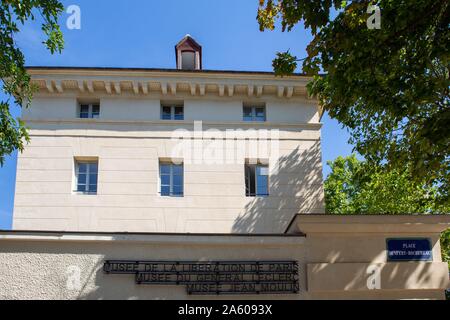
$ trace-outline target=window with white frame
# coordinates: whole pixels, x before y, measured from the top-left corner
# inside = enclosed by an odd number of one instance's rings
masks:
[[[184,172],[183,164],[177,164],[169,162],[160,162],[160,195],[170,197],[183,197],[184,193],[184,182],[183,184],[184,176]]]
[[[98,161],[76,161],[75,165],[76,187],[76,192],[88,194],[97,194],[98,172]]]
[[[266,113],[265,106],[244,106],[243,109],[243,119],[244,121],[253,122],[251,121],[258,122],[265,122],[266,120]]]
[[[79,115],[78,113],[79,118],[86,119],[90,119],[88,118],[94,119],[98,119],[100,115],[100,104],[97,103],[93,104],[89,104],[81,103],[79,106]]]
[[[161,106],[161,119],[164,120],[184,120],[184,107],[181,105],[169,105],[165,104]]]
[[[257,164],[246,164],[245,167],[246,197],[267,196],[269,195],[269,176],[268,172],[269,170],[267,165]]]

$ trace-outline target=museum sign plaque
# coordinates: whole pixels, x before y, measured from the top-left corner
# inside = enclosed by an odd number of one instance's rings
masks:
[[[165,261],[139,261],[107,260],[104,264],[103,271],[107,274],[134,274],[136,284],[143,285],[185,285],[189,294],[203,295],[240,294],[295,294],[299,292],[299,283],[298,276],[299,270],[297,261],[225,261],[195,262],[177,261],[173,262]]]

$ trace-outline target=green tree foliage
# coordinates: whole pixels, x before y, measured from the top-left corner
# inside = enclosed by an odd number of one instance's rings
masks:
[[[441,238],[441,243],[443,260],[449,262],[450,264],[450,229],[447,229],[443,234]]]
[[[46,39],[43,43],[52,53],[63,50],[63,38],[58,23],[58,17],[65,7],[57,0],[1,0],[0,5],[0,74],[2,89],[7,97],[6,101],[0,101],[0,165],[3,164],[5,156],[11,153],[16,149],[23,150],[24,142],[29,140],[26,128],[23,122],[13,117],[10,112],[11,104],[16,104],[23,108],[27,108],[32,100],[33,93],[35,89],[30,82],[30,78],[26,71],[24,55],[17,46],[14,40],[15,35],[20,31],[19,26],[24,24],[27,20],[35,20],[37,16],[42,22],[42,32],[46,35]]]
[[[426,183],[420,183],[410,177],[410,172],[407,167],[395,170],[386,170],[382,167],[375,167],[368,162],[358,160],[355,155],[347,157],[339,157],[335,160],[328,162],[331,172],[324,183],[326,210],[328,214],[404,214],[425,213],[429,214],[442,213],[450,214],[450,206],[444,206],[438,201],[440,190],[437,186],[428,187]],[[445,261],[450,262],[450,228],[441,237],[442,256]]]
[[[429,187],[426,183],[420,183],[410,177],[410,172],[407,167],[394,170],[387,170],[383,167],[374,166],[365,161],[360,161],[354,155],[347,157],[339,157],[328,164],[332,170],[325,182],[325,197],[327,212],[339,214],[357,213],[368,214],[395,214],[418,213],[450,213],[450,207],[443,206],[439,203],[440,189],[436,186]]]
[[[307,56],[303,62],[303,72],[315,77],[308,87],[310,94],[318,96],[320,103],[330,116],[346,126],[351,132],[351,143],[355,145],[355,149],[369,161],[397,172],[406,166],[410,172],[409,177],[419,182],[424,182],[429,186],[440,186],[440,199],[435,199],[444,205],[450,204],[450,116],[449,93],[450,5],[450,1],[422,0],[385,0],[363,1],[322,0],[314,1],[281,0],[261,0],[257,18],[262,30],[275,28],[277,21],[281,20],[281,28],[288,31],[301,21],[313,33],[313,39],[307,48]],[[286,52],[280,53],[274,61],[275,73],[280,74],[289,74],[296,68],[297,58]],[[381,29],[369,29],[366,24],[372,12],[367,13],[369,5],[378,5],[381,13]]]

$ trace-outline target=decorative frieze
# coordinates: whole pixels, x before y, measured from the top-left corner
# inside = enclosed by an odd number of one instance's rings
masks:
[[[226,72],[222,73],[202,72],[194,73],[176,72],[158,72],[150,70],[137,72],[127,71],[119,72],[107,69],[100,71],[68,68],[66,73],[63,69],[58,69],[57,73],[53,68],[45,69],[40,68],[36,69],[31,68],[27,71],[31,74],[33,84],[38,86],[42,94],[85,93],[92,94],[122,94],[143,95],[154,94],[167,95],[188,94],[195,96],[215,95],[221,97],[246,96],[250,98],[260,98],[264,96],[273,96],[277,98],[288,99],[297,97],[310,98],[307,94],[306,85],[311,78],[305,76],[277,77],[268,73],[234,73]]]

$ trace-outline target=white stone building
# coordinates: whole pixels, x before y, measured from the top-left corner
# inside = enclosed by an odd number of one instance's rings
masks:
[[[0,231],[0,299],[230,299],[287,299],[442,299],[449,284],[447,263],[442,261],[439,236],[450,224],[450,216],[361,216],[325,215],[321,153],[321,111],[316,100],[306,95],[307,76],[297,75],[281,78],[266,72],[202,71],[202,48],[189,36],[176,45],[177,69],[137,69],[32,67],[28,70],[39,89],[29,110],[24,110],[23,117],[30,129],[31,142],[18,158],[13,231]]]
[[[324,213],[320,139],[321,113],[316,100],[307,96],[305,87],[310,78],[300,75],[280,78],[265,72],[201,71],[201,47],[189,35],[177,45],[177,70],[144,69],[30,67],[33,82],[40,87],[30,109],[24,110],[23,117],[30,129],[31,142],[18,158],[14,219],[14,229],[29,230],[233,233],[264,233],[283,232],[296,213]],[[183,152],[177,152],[183,142]],[[174,139],[182,135],[186,140]],[[177,166],[171,166],[171,162],[179,162]]]

